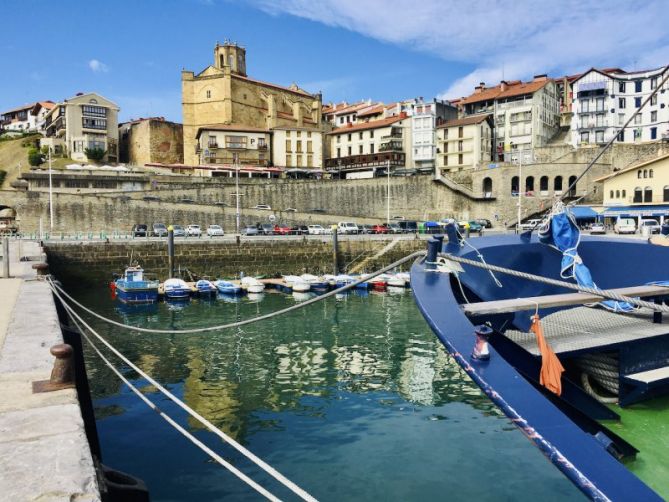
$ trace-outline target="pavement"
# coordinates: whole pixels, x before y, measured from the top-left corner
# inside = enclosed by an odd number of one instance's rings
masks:
[[[46,282],[37,279],[31,267],[35,261],[20,261],[21,256],[39,260],[42,255],[38,242],[12,241],[10,245],[10,279],[0,277],[0,394],[0,493],[3,500],[21,501],[28,500],[51,501],[99,501],[100,496],[91,453],[85,433],[83,420],[75,389],[70,389],[38,394],[32,394],[32,381],[49,380],[54,358],[49,351],[50,347],[63,341],[52,295]]]

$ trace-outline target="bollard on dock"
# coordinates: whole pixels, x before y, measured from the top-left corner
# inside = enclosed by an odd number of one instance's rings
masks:
[[[51,347],[50,352],[56,359],[49,380],[37,381],[32,382],[33,393],[42,393],[65,389],[74,388],[75,384],[73,348],[68,344],[58,344]]]

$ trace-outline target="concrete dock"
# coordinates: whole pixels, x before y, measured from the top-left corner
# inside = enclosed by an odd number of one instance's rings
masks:
[[[101,500],[91,452],[85,432],[81,411],[75,388],[37,394],[32,392],[32,381],[49,380],[54,361],[49,349],[63,340],[52,294],[46,282],[38,280],[32,266],[36,261],[21,261],[21,257],[39,257],[42,251],[36,241],[10,241],[10,278],[0,278],[0,492],[3,500],[21,501],[28,500],[51,501],[94,501]]]

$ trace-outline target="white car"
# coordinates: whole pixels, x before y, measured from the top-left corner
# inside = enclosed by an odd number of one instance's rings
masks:
[[[614,226],[614,232],[618,234],[632,234],[636,233],[636,223],[634,218],[618,217]]]
[[[286,212],[297,212],[297,209],[295,208],[290,207],[283,210]]]
[[[265,204],[259,204],[255,206],[251,209],[262,210],[271,210],[271,208],[269,205]]]
[[[644,219],[640,221],[640,226],[639,228],[642,232],[644,228],[648,228],[648,232],[651,234],[659,234],[661,230],[661,227],[658,221],[654,219]]]
[[[604,234],[606,233],[606,229],[603,223],[598,222],[591,225],[590,229],[590,233],[593,234]]]
[[[359,228],[356,223],[348,222],[339,222],[337,226],[338,228],[338,232],[342,234],[358,234],[359,232]]]
[[[199,225],[188,225],[186,228],[186,236],[195,236],[200,237],[202,233],[201,229]]]
[[[326,229],[321,225],[308,225],[307,227],[309,236],[310,235],[322,235],[327,233]]]
[[[211,237],[216,236],[223,236],[224,232],[223,228],[219,225],[218,225],[213,224],[208,226],[207,231],[207,235]]]
[[[542,220],[538,219],[530,219],[525,222],[521,223],[519,227],[521,231],[522,230],[538,230],[540,224]]]

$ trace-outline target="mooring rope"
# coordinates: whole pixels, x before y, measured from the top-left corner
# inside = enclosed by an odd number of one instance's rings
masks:
[[[197,328],[178,330],[170,330],[145,328],[127,325],[105,317],[86,307],[72,297],[50,278],[46,281],[51,285],[52,289],[56,289],[75,305],[91,315],[107,323],[124,329],[146,333],[163,334],[191,334],[215,331],[237,327],[269,319],[303,308],[307,306],[321,301],[353,288],[359,284],[393,269],[406,262],[425,255],[426,251],[416,251],[352,283],[305,301],[277,311],[236,322],[221,325]]]
[[[119,371],[103,354],[88,336],[74,317],[72,319],[83,337],[102,360],[118,377],[122,381],[148,406],[179,432],[199,448],[209,455],[214,460],[268,499],[275,502],[282,500],[275,496],[250,478],[231,464],[225,460],[186,430],[150,400]]]
[[[662,304],[657,304],[639,299],[621,295],[613,291],[594,288],[583,286],[577,284],[536,275],[490,264],[484,264],[477,261],[462,257],[451,255],[447,253],[438,253],[438,257],[484,269],[502,273],[529,280],[546,284],[562,287],[580,292],[588,293],[605,298],[622,302],[626,302],[639,307],[644,307],[657,312],[669,313],[669,306]],[[669,286],[666,293],[669,295]]]
[[[304,500],[311,502],[316,502],[316,499],[243,446],[217,428],[210,422],[165,388],[159,383],[133,363],[99,334],[78,314],[65,301],[55,288],[51,289],[59,299],[66,310],[77,319],[99,340],[112,352],[137,373],[148,381],[167,397],[203,425],[210,431],[237,450],[248,459],[255,463],[259,467]],[[54,284],[50,280],[49,284]]]

